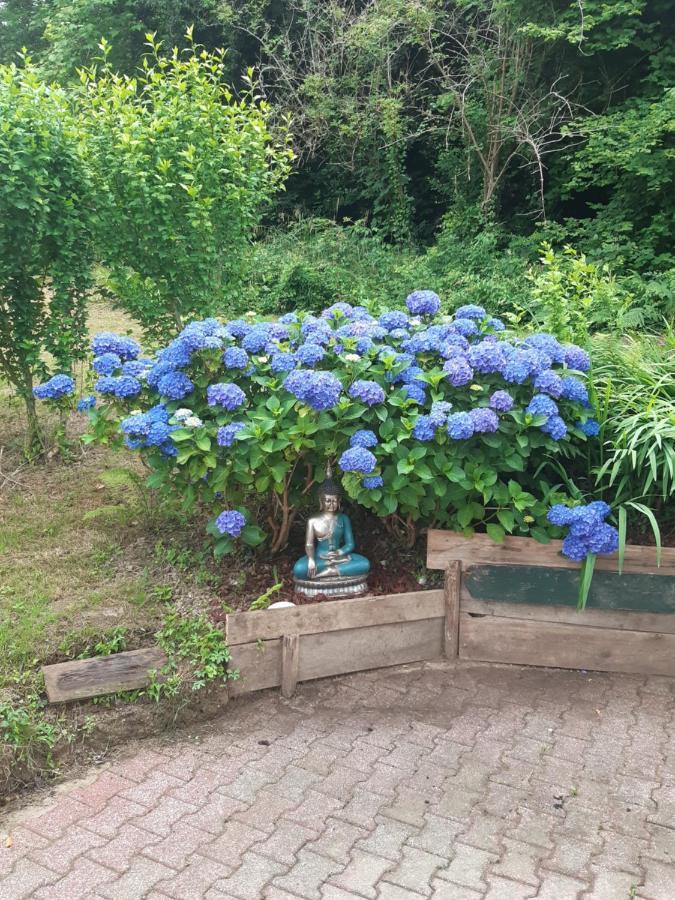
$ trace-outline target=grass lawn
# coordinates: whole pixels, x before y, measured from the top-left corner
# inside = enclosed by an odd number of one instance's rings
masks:
[[[4,779],[9,784],[7,752],[3,763],[2,705],[42,707],[40,665],[91,654],[96,643],[123,629],[128,650],[151,642],[170,605],[188,613],[207,610],[220,580],[206,553],[189,546],[191,528],[162,512],[142,486],[143,468],[132,453],[74,445],[72,461],[65,462],[57,457],[38,464],[25,464],[21,451],[25,422],[21,405],[0,384],[0,796]],[[122,315],[99,305],[92,310],[91,331],[109,330],[132,331]],[[84,416],[73,416],[68,431],[74,436],[86,426]]]

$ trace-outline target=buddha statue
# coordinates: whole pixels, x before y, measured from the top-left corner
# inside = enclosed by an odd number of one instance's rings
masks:
[[[355,542],[349,517],[340,510],[341,495],[339,486],[333,481],[330,466],[327,471],[327,477],[318,492],[320,512],[308,519],[305,543],[306,554],[294,564],[293,573],[296,591],[306,596],[324,595],[329,596],[352,596],[365,592],[370,564],[367,558],[354,552]]]

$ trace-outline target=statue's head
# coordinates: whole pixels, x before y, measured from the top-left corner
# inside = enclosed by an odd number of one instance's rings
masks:
[[[336,512],[339,510],[341,501],[341,491],[339,485],[332,479],[332,469],[329,463],[326,472],[326,479],[320,486],[318,490],[318,498],[321,511]]]

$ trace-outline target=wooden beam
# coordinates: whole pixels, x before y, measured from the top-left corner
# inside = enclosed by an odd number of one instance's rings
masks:
[[[160,669],[166,662],[166,656],[158,646],[136,650],[113,654],[109,656],[66,662],[42,667],[48,699],[52,703],[57,703],[86,698],[122,691],[139,689],[149,684],[149,670]]]
[[[280,638],[285,634],[303,634],[322,633],[351,628],[416,621],[444,616],[444,594],[442,590],[429,590],[367,598],[344,599],[288,608],[274,609],[230,614],[226,618],[227,641],[230,647],[255,641]]]
[[[282,639],[282,658],[281,691],[283,697],[290,698],[295,691],[298,679],[299,655],[299,635],[295,634],[293,635],[284,635]]]
[[[456,560],[449,563],[445,573],[444,588],[445,610],[444,652],[445,658],[456,658],[458,654],[459,627],[461,581],[461,563]]]
[[[578,569],[580,565],[561,555],[562,541],[552,541],[547,544],[541,544],[531,538],[507,535],[502,543],[496,543],[485,534],[477,534],[467,537],[460,533],[429,529],[427,543],[427,568],[445,570],[450,562],[456,559],[461,561],[465,566],[478,564],[495,565],[523,565]],[[675,548],[662,548],[661,566],[656,566],[656,548],[651,546],[626,545],[623,572],[628,573],[639,573],[669,576],[675,575]],[[607,557],[598,556],[595,569],[602,571],[618,572],[618,555]]]

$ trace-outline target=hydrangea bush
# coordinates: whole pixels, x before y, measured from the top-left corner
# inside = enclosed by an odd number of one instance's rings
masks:
[[[313,500],[313,486],[323,479],[327,462],[336,463],[346,494],[411,539],[418,524],[471,532],[483,526],[495,541],[512,532],[543,540],[562,533],[563,522],[553,524],[546,515],[552,501],[564,499],[533,473],[550,456],[569,457],[595,428],[585,380],[591,361],[580,347],[562,344],[548,333],[508,338],[503,324],[476,305],[461,306],[452,317],[439,315],[440,300],[432,291],[416,291],[407,298],[407,310],[389,310],[376,317],[365,308],[337,302],[319,315],[288,314],[272,322],[249,317],[224,323],[212,318],[190,324],[166,346],[145,360],[136,341],[110,334],[98,335],[92,343],[99,401],[89,412],[93,427],[91,439],[110,440],[111,434],[142,455],[152,471],[150,485],[179,495],[187,507],[208,510],[218,555],[231,550],[237,538],[255,546],[269,534],[274,551],[283,548],[298,510]]]

